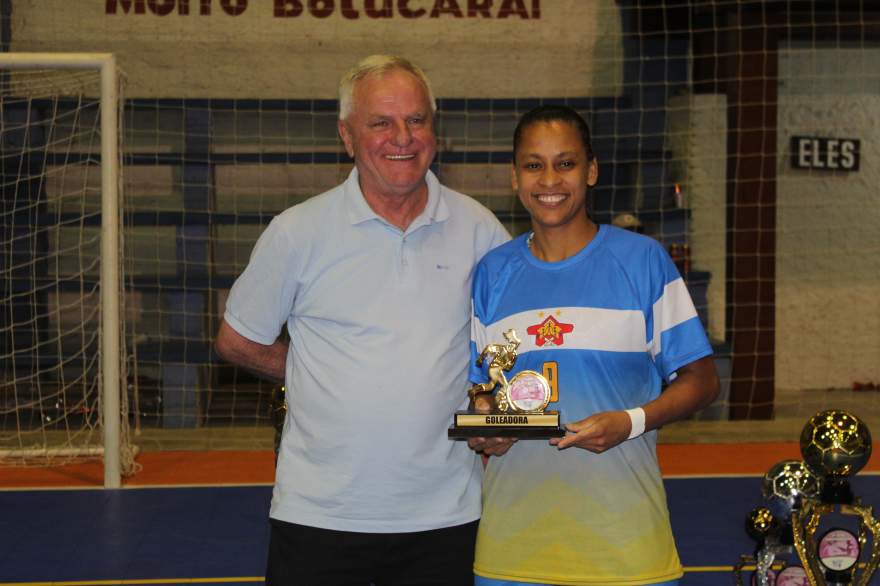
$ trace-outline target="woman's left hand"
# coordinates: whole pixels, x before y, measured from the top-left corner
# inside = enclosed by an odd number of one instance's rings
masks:
[[[550,443],[561,449],[576,446],[597,453],[601,453],[618,445],[627,439],[631,430],[632,424],[630,417],[626,412],[622,411],[610,411],[597,413],[579,421],[569,423],[565,426],[569,433],[563,438],[550,438]]]

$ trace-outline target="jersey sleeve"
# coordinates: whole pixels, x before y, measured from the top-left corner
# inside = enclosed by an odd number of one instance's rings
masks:
[[[252,252],[248,265],[232,286],[226,305],[224,320],[239,334],[252,341],[266,345],[272,344],[277,338],[292,309],[297,290],[299,267],[297,252],[277,217],[269,225],[258,240]]]
[[[650,277],[650,306],[647,310],[648,319],[649,351],[660,376],[668,381],[672,380],[676,371],[681,367],[701,358],[712,354],[712,349],[702,324],[698,316],[686,284],[666,251],[659,245],[652,247],[649,265]]]

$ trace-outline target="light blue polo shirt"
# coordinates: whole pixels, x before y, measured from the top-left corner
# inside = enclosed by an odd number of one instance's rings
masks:
[[[432,173],[427,173],[428,197],[426,208],[404,232],[377,216],[362,197],[356,168],[342,185],[283,212],[273,220],[257,242],[248,265],[229,293],[224,319],[236,332],[260,344],[274,343],[285,321],[291,338],[286,370],[288,413],[278,463],[270,516],[284,521],[335,530],[362,532],[409,532],[459,525],[480,517],[481,465],[464,442],[448,441],[446,432],[455,410],[466,406],[471,280],[474,266],[488,250],[510,239],[493,214],[471,198],[443,187]]]

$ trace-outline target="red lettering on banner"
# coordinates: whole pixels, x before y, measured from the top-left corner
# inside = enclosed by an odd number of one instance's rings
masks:
[[[440,14],[451,14],[457,18],[462,18],[463,16],[462,12],[456,0],[435,0],[435,3],[430,15],[431,18],[438,18]]]
[[[301,15],[304,9],[300,0],[274,0],[274,17],[297,17]]]
[[[512,15],[518,15],[523,19],[528,19],[529,17],[528,12],[524,4],[524,0],[504,0],[496,18],[506,18]]]
[[[307,11],[310,16],[321,19],[330,17],[339,10],[343,18],[353,20],[361,18],[362,13],[367,17],[373,19],[400,17],[407,19],[415,19],[424,17],[439,18],[445,14],[456,18],[493,18],[493,4],[501,3],[495,18],[508,18],[518,16],[522,19],[539,19],[541,15],[540,0],[530,0],[531,14],[526,6],[526,0],[434,0],[430,11],[423,5],[411,6],[412,0],[338,0],[272,0],[273,17],[290,18],[300,17]],[[247,10],[250,0],[105,0],[105,13],[109,15],[124,14],[165,16],[176,11],[180,15],[190,15],[194,5],[198,1],[198,15],[210,16],[217,5],[228,16],[238,16]],[[428,0],[416,0],[426,4]]]
[[[220,0],[220,4],[225,13],[231,16],[237,16],[243,13],[247,7],[247,0]]]
[[[393,16],[393,7],[392,0],[383,0],[381,9],[376,9],[376,0],[365,0],[365,10],[367,15],[371,18],[389,18]]]
[[[105,9],[105,14],[117,14],[120,4],[125,14],[128,14],[133,5],[135,14],[145,14],[145,0],[106,0]]]
[[[343,17],[350,19],[358,19],[359,15],[358,11],[352,7],[352,0],[342,0],[341,6],[341,10]]]
[[[190,15],[191,0],[106,0],[105,7],[105,14],[118,14],[121,8],[123,14],[146,14],[148,8],[150,13],[159,16],[164,16],[173,13],[176,7],[178,15]],[[242,14],[247,8],[248,0],[219,0],[220,6],[227,15],[236,16]],[[199,0],[199,15],[210,15],[212,11],[212,0]]]
[[[334,0],[309,0],[309,11],[315,18],[325,18],[331,15],[334,10]]]
[[[158,16],[164,16],[170,13],[174,10],[176,4],[176,0],[148,0],[148,5],[151,11]]]
[[[405,18],[417,18],[421,17],[426,13],[426,9],[422,8],[415,10],[410,9],[408,5],[410,0],[398,0],[398,10],[401,15]]]
[[[492,0],[468,0],[468,17],[472,18],[479,16],[488,18],[492,17],[490,10],[492,4]]]

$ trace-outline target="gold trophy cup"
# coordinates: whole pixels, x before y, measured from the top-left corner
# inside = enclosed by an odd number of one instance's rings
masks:
[[[800,586],[801,576],[805,580],[803,567],[790,562],[796,560],[792,525],[790,520],[793,512],[799,509],[807,499],[815,498],[819,490],[819,480],[801,460],[783,460],[773,465],[764,476],[762,482],[762,492],[766,505],[752,510],[746,520],[746,531],[757,543],[754,556],[741,556],[740,562],[734,566],[736,584],[742,584],[742,569],[754,563],[754,570],[751,580],[752,586],[772,586],[784,583]]]
[[[818,500],[806,500],[800,509],[792,513],[794,543],[811,586],[825,586],[835,584],[853,584],[857,586],[867,586],[880,563],[880,523],[873,516],[872,507],[863,505],[850,489],[849,478],[863,468],[870,458],[872,448],[870,431],[859,418],[843,410],[827,410],[812,416],[803,429],[800,439],[800,447],[804,460],[813,472],[822,479],[822,489]],[[871,533],[871,551],[860,564],[860,558]],[[845,527],[847,521],[852,521],[858,526],[857,535]],[[820,523],[833,525],[816,538]],[[840,522],[845,526],[833,526]]]

